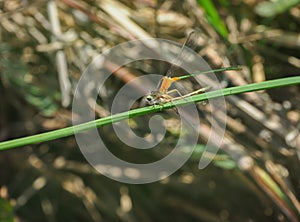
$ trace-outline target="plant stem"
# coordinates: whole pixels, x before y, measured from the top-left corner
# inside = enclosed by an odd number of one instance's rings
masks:
[[[106,117],[88,122],[73,126],[48,132],[43,133],[21,138],[15,139],[8,141],[0,142],[0,150],[5,150],[27,145],[32,144],[48,141],[69,136],[73,135],[77,133],[107,125],[124,120],[130,118],[164,110],[172,108],[176,106],[181,106],[206,100],[220,97],[227,96],[249,92],[269,89],[273,88],[286,86],[300,84],[300,76],[295,77],[291,77],[250,84],[242,86],[232,87],[214,91],[209,92],[202,94],[192,96],[188,99],[182,99],[169,103],[147,107],[140,108],[117,114]]]

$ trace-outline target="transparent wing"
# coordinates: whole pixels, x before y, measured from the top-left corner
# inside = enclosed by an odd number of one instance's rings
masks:
[[[187,50],[183,50],[186,48],[184,47],[187,47],[193,50],[195,49],[197,45],[197,41],[199,36],[199,31],[197,30],[198,31],[193,30],[195,31],[190,32],[181,48],[180,52],[176,58],[175,58],[173,63],[172,61],[172,64],[169,70],[167,71],[166,76],[171,77],[176,75],[177,70],[179,70],[181,65],[190,55]]]

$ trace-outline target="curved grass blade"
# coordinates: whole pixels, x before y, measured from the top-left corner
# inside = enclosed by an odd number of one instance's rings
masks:
[[[269,89],[273,88],[300,84],[300,76],[295,77],[291,77],[250,84],[244,86],[240,86],[232,87],[205,93],[199,95],[191,96],[189,100],[182,99],[174,101],[171,103],[149,107],[145,107],[137,109],[132,110],[103,118],[88,122],[82,124],[48,132],[8,141],[0,142],[0,150],[5,150],[27,145],[32,144],[48,141],[65,137],[73,135],[76,133],[81,132],[98,127],[107,125],[127,119],[163,110],[170,109],[176,106],[181,106],[210,99],[216,98],[222,96],[227,96],[249,92]]]

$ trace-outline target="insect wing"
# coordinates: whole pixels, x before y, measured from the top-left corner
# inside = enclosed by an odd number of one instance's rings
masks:
[[[188,59],[191,55],[192,54],[188,51],[190,50],[186,50],[186,47],[191,48],[189,49],[193,50],[195,49],[197,45],[197,41],[199,37],[199,31],[195,31],[195,30],[191,32],[190,32],[184,43],[181,48],[180,52],[176,58],[175,58],[173,63],[172,61],[172,64],[169,70],[167,71],[166,76],[169,77],[177,76],[178,73],[177,73],[180,68],[181,64]]]

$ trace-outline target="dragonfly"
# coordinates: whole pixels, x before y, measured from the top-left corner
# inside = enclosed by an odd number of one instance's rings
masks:
[[[186,46],[193,50],[196,45],[196,41],[198,37],[196,31],[190,32],[181,48],[181,50],[175,60],[176,60],[171,66],[169,70],[167,71],[165,76],[160,80],[155,90],[151,91],[146,97],[146,100],[149,105],[159,105],[177,100],[186,98],[197,94],[204,93],[212,87],[204,87],[190,93],[183,95],[176,89],[170,89],[173,83],[180,80],[192,77],[197,75],[232,70],[241,70],[241,66],[234,66],[222,68],[218,69],[195,73],[179,76],[174,76],[180,64],[183,60],[183,52]],[[171,96],[176,92],[179,96],[175,97]]]

